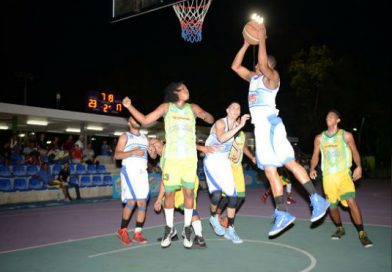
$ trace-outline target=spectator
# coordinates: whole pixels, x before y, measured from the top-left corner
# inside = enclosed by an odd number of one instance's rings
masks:
[[[101,155],[106,156],[111,156],[113,152],[112,151],[111,147],[107,144],[107,140],[103,140],[103,142],[101,146]]]
[[[78,145],[81,150],[85,149],[84,148],[83,140],[84,141],[82,134],[80,137],[79,135],[79,139],[76,141],[75,145]]]
[[[83,161],[88,164],[94,164],[95,162],[95,153],[92,147],[92,144],[90,143],[88,143],[86,148],[83,151]]]
[[[67,139],[64,143],[63,145],[63,149],[64,151],[68,151],[70,154],[74,146],[73,140],[73,136],[71,135],[69,135]]]
[[[63,191],[66,199],[70,200],[68,201],[74,200],[70,197],[69,192],[69,186],[73,186],[75,189],[77,195],[77,199],[81,199],[79,187],[79,185],[75,183],[69,182],[68,180],[70,176],[69,163],[67,162],[66,161],[63,165],[63,169],[59,172],[58,179],[58,180],[60,183],[61,188],[64,188]]]
[[[83,152],[81,148],[77,145],[75,144],[73,149],[71,153],[72,162],[75,163],[81,163],[83,158]]]

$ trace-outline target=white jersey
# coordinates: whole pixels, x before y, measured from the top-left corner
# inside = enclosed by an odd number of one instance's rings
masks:
[[[216,124],[214,124],[211,129],[210,134],[205,143],[205,146],[213,146],[220,147],[214,153],[210,154],[205,154],[208,156],[216,156],[216,155],[229,158],[230,151],[234,141],[234,137],[230,138],[230,139],[223,143],[220,142],[217,137],[214,131],[215,125]],[[225,119],[224,117],[225,127],[225,131],[226,133],[229,129],[229,125],[227,117]],[[235,122],[233,128],[237,126]]]
[[[274,89],[270,89],[266,87],[263,81],[265,75],[256,75],[251,78],[248,96],[249,109],[251,114],[252,119],[252,123],[256,123],[259,118],[264,118],[272,114],[278,115],[278,111],[276,108],[276,97],[279,90],[279,86]]]
[[[127,132],[127,141],[126,145],[124,149],[124,152],[130,151],[134,149],[142,149],[144,150],[144,154],[145,155],[141,156],[132,155],[122,160],[122,165],[128,167],[133,167],[136,165],[143,168],[143,169],[147,169],[147,162],[148,154],[147,156],[148,141],[145,135],[144,134],[136,135],[133,134],[129,132]]]

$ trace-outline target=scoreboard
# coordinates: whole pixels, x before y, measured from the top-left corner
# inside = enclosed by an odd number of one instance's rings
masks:
[[[101,113],[107,113],[118,114],[122,112],[122,97],[113,93],[114,92],[108,91],[89,91],[87,95],[87,109],[94,112]]]

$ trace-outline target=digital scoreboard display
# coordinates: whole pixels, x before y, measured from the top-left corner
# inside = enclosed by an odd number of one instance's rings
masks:
[[[118,114],[122,112],[122,97],[118,95],[117,95],[110,91],[89,91],[87,95],[87,110],[99,113],[103,113]]]

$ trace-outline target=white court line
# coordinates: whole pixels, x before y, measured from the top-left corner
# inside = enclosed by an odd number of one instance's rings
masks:
[[[248,217],[265,218],[269,218],[272,220],[273,220],[273,216],[254,215],[246,214],[239,214],[235,216],[237,217],[238,216]],[[363,225],[368,226],[381,227],[392,228],[392,226],[390,225],[374,224],[370,224],[366,223]],[[296,218],[296,220],[301,221],[307,221],[310,223],[309,219]],[[348,223],[352,224],[352,222],[350,221],[346,221],[342,220],[343,223]],[[329,223],[333,223],[330,219],[326,219],[327,222]]]
[[[251,240],[245,239],[244,242],[253,243],[265,244],[282,247],[299,252],[307,256],[308,257],[310,261],[310,265],[304,269],[299,271],[302,272],[306,272],[310,271],[314,269],[317,263],[317,261],[315,257],[307,251],[304,250],[296,247],[281,243],[257,240]],[[145,247],[154,246],[160,245],[160,243],[153,243],[149,244],[146,244],[128,247],[127,248],[123,248],[100,253],[92,255],[89,255],[88,258],[93,258],[107,255],[114,254],[122,252],[141,248]],[[207,241],[218,241],[220,242],[225,241],[230,242],[226,239],[220,239],[214,238],[212,239],[204,239]]]

